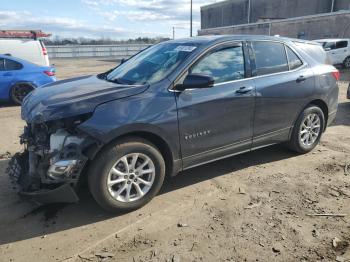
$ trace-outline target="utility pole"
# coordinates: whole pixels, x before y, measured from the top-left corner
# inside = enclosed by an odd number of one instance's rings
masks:
[[[172,29],[173,31],[173,39],[175,39],[175,27],[173,25]]]
[[[193,25],[193,1],[191,0],[190,7],[190,37],[194,36],[193,35],[192,29]]]
[[[251,9],[251,0],[248,0],[248,12],[247,16],[248,24],[250,23]]]
[[[332,12],[334,12],[334,6],[335,0],[332,0],[331,11]]]

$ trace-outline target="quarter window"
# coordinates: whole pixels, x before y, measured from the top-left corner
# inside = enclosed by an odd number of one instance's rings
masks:
[[[289,70],[288,65],[285,49],[283,44],[279,43],[269,42],[253,42],[253,48],[255,55],[255,61],[256,65],[257,75],[263,75],[281,72],[287,71]]]
[[[203,74],[214,77],[215,84],[225,82],[241,79],[245,77],[244,55],[243,54],[242,46],[231,46],[213,52],[207,55],[194,65],[190,71],[190,73]]]
[[[22,64],[19,63],[15,61],[9,59],[5,59],[5,67],[6,71],[18,70],[22,68]]]
[[[303,63],[297,55],[287,46],[286,45],[286,49],[288,58],[289,69],[292,70],[297,68],[301,66]]]

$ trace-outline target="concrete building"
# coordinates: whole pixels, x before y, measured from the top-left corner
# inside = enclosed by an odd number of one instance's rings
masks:
[[[350,38],[350,0],[248,0],[229,0],[201,7],[201,29],[198,35],[213,34],[252,34],[277,35],[307,39],[327,38],[336,37],[346,37]]]

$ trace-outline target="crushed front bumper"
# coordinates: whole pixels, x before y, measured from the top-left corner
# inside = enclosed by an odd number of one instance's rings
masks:
[[[29,154],[27,151],[23,153],[18,153],[14,155],[10,161],[9,165],[7,169],[7,174],[9,175],[13,189],[16,190],[19,195],[28,199],[32,200],[41,204],[56,203],[75,203],[79,201],[79,199],[72,184],[68,183],[62,183],[49,185],[43,185],[37,176],[30,175],[29,166]]]

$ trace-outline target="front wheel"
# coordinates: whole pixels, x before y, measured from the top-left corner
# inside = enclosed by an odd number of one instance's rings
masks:
[[[17,105],[21,105],[23,100],[30,92],[34,90],[34,88],[31,84],[25,83],[17,83],[13,85],[11,89],[10,94],[12,102],[16,104]]]
[[[106,210],[112,212],[133,210],[141,207],[150,201],[159,191],[163,183],[165,175],[165,165],[164,160],[161,154],[155,146],[146,140],[139,138],[124,139],[109,147],[104,150],[94,159],[88,175],[89,188],[95,200]]]
[[[308,153],[316,147],[320,140],[322,134],[324,130],[325,120],[323,112],[318,106],[311,105],[304,110],[300,115],[297,120],[293,129],[290,141],[288,145],[290,149],[299,153]]]

